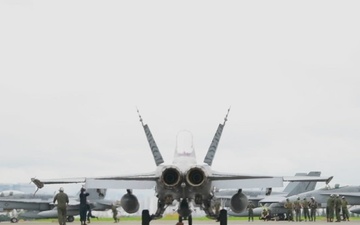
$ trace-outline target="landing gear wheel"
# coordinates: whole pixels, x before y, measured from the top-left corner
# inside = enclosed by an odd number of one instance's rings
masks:
[[[188,220],[188,225],[192,225],[192,217],[193,216],[189,215]]]
[[[14,217],[10,219],[10,222],[13,223],[17,223],[18,221],[18,219]]]
[[[224,209],[220,210],[219,218],[220,224],[221,225],[227,225],[227,210]]]
[[[149,215],[149,210],[143,210],[142,213],[142,225],[149,225],[151,220],[150,213]]]
[[[67,222],[73,222],[74,220],[74,216],[68,216],[67,218]]]
[[[179,215],[178,222],[182,222],[183,218],[180,216]]]

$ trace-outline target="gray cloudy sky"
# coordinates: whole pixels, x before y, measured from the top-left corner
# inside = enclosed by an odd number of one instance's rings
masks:
[[[214,170],[251,174],[286,175],[318,169],[325,175],[334,175],[333,183],[359,185],[360,133],[360,27],[359,1],[35,1],[5,0],[0,2],[0,172],[0,183],[28,182],[31,177],[50,178],[101,176],[152,171],[156,168],[136,111],[138,106],[145,123],[149,124],[159,148],[167,162],[171,162],[174,151],[176,134],[183,129],[192,130],[198,162],[202,162],[218,124],[222,122],[229,106],[231,110],[213,165]]]

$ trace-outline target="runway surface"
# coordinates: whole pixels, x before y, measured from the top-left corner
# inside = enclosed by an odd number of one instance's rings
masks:
[[[326,221],[306,222],[298,222],[276,221],[266,221],[266,222],[258,220],[251,222],[239,220],[229,220],[228,223],[230,225],[245,225],[249,224],[250,225],[279,224],[281,225],[299,223],[304,225],[307,224],[325,225],[334,224],[340,224],[344,225],[349,224],[360,224],[360,221],[358,220],[348,222],[332,223],[327,223]],[[141,221],[121,221],[118,223],[98,221],[94,221],[87,225],[141,225]],[[4,222],[0,222],[0,224],[10,224],[14,225],[18,224],[29,225],[58,225],[58,222],[54,220],[54,221],[50,222],[36,221],[20,221],[17,223]],[[176,225],[177,221],[167,220],[157,220],[151,222],[150,225]],[[202,221],[204,220],[198,221],[193,221],[193,225],[219,225],[219,222],[209,220]],[[67,225],[80,225],[80,222],[76,221],[72,223],[67,223]],[[188,225],[186,220],[184,225]]]

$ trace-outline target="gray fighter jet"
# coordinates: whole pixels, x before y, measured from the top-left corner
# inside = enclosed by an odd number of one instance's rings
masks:
[[[0,197],[0,206],[3,210],[7,211],[15,209],[22,209],[26,211],[21,213],[21,218],[29,219],[52,218],[57,218],[57,210],[56,205],[53,204],[53,195],[42,195],[38,194],[35,196],[32,194],[20,194],[18,193],[16,194]],[[91,209],[95,211],[102,211],[111,209],[112,205],[115,201],[104,199],[106,194],[106,189],[89,189],[87,192],[90,194],[88,198],[90,205]],[[74,222],[74,216],[79,215],[79,197],[69,197],[69,204],[67,208],[67,222]],[[14,223],[18,221],[18,218],[13,217],[9,220]]]
[[[91,178],[83,178],[78,180],[78,182],[85,182],[87,188],[108,188],[127,189],[127,193],[121,198],[121,207],[128,213],[134,213],[138,211],[139,205],[137,198],[132,191],[132,189],[155,189],[158,202],[156,211],[151,216],[148,209],[142,210],[142,225],[149,225],[151,220],[157,219],[161,218],[165,210],[169,206],[174,205],[174,202],[178,203],[177,211],[179,215],[179,221],[188,220],[189,225],[192,225],[192,212],[194,207],[198,207],[206,213],[207,217],[219,221],[221,225],[227,225],[227,210],[223,209],[219,211],[215,207],[220,200],[214,196],[214,189],[237,189],[238,191],[231,197],[230,204],[231,210],[235,212],[243,212],[248,203],[247,197],[241,192],[242,188],[260,188],[281,187],[283,184],[283,177],[261,176],[256,176],[240,174],[221,173],[213,170],[211,167],[229,112],[230,108],[225,117],[223,124],[219,124],[218,128],[215,134],[202,164],[196,162],[195,152],[193,147],[192,134],[187,131],[178,134],[174,159],[172,164],[164,164],[164,161],[150,130],[148,126],[143,124],[143,121],[139,113],[140,121],[145,132],[156,166],[155,172],[134,175],[109,177]],[[44,184],[55,183],[56,181],[50,181],[35,179],[34,182],[40,189]]]

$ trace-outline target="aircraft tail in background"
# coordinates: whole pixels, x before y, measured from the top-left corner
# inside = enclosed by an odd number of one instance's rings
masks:
[[[288,193],[287,196],[297,195],[298,194],[314,190],[317,183],[317,181],[308,181],[306,182],[290,182],[284,190],[284,192]],[[322,172],[316,171],[312,171],[307,174],[304,175],[309,176],[320,177],[321,173]],[[298,173],[294,176],[302,176],[305,174],[299,173]]]

